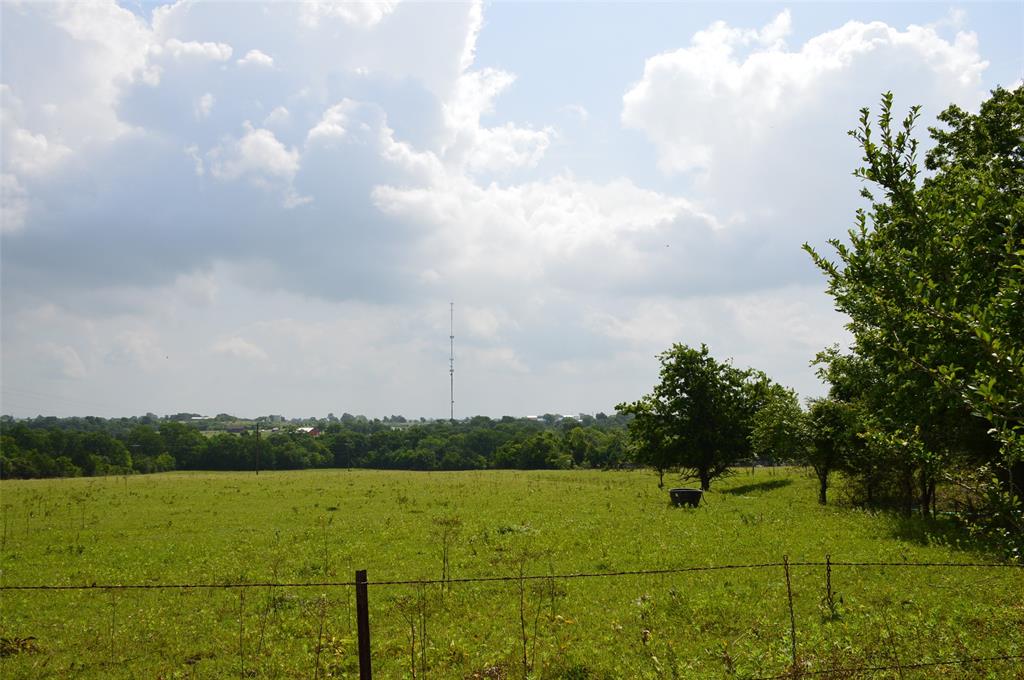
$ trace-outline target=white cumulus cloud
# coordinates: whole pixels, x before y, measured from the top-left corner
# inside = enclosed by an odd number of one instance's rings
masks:
[[[350,114],[358,108],[359,103],[345,98],[339,103],[328,108],[323,114],[319,122],[311,128],[307,135],[307,144],[332,139],[339,139],[345,137]]]
[[[902,80],[918,74],[952,84],[941,88],[954,95],[968,89],[976,90],[987,63],[979,55],[976,35],[959,31],[953,41],[944,40],[934,27],[910,26],[902,31],[881,22],[852,22],[812,38],[796,50],[787,49],[784,38],[790,33],[791,19],[788,10],[760,30],[734,28],[720,21],[694,35],[689,46],[648,58],[642,76],[623,96],[622,122],[626,126],[644,132],[657,148],[660,167],[667,172],[709,168],[715,161],[715,156],[724,146],[742,147],[772,134],[772,128],[824,103],[837,90],[864,92],[865,86],[884,89],[886,69]]]
[[[234,336],[217,341],[211,348],[214,353],[227,355],[242,359],[260,361],[265,361],[269,359],[268,354],[258,346],[239,336]]]
[[[277,106],[267,115],[263,122],[264,126],[273,127],[284,125],[288,123],[291,117],[288,109],[283,106]]]
[[[272,57],[257,49],[252,49],[247,52],[245,56],[236,62],[241,66],[250,66],[273,67],[274,61]]]
[[[193,105],[193,111],[196,118],[199,119],[207,118],[210,114],[215,103],[215,98],[213,94],[208,92],[197,98]]]
[[[164,44],[164,48],[169,55],[176,59],[206,59],[214,61],[225,61],[230,59],[233,51],[230,45],[214,42],[182,41],[176,38],[171,38]]]
[[[27,193],[20,183],[15,175],[3,172],[0,176],[0,233],[13,233],[21,230],[25,224],[25,220],[28,209]]]
[[[485,68],[477,71],[465,70],[456,81],[453,93],[444,105],[444,114],[448,132],[448,140],[442,153],[446,162],[473,171],[503,171],[523,167],[533,167],[540,161],[551,142],[554,132],[553,128],[534,129],[509,122],[497,127],[485,127],[481,125],[481,116],[493,111],[495,99],[515,82],[515,75],[499,69]]]
[[[394,11],[398,4],[396,0],[308,0],[302,3],[303,21],[309,25],[315,27],[324,19],[339,19],[348,24],[366,28],[373,27]]]
[[[229,139],[209,152],[212,174],[220,180],[233,180],[245,175],[268,178],[292,179],[299,168],[300,156],[296,149],[287,147],[277,139],[272,131],[255,127],[247,120],[243,126],[245,133],[240,139]]]
[[[70,345],[47,341],[39,344],[38,353],[48,363],[50,368],[60,377],[74,379],[83,379],[89,374],[84,362],[75,348]]]
[[[228,137],[207,153],[211,175],[219,180],[230,181],[245,178],[255,185],[268,190],[281,192],[281,205],[289,209],[312,202],[312,197],[300,195],[292,184],[301,164],[301,155],[299,150],[285,146],[270,130],[253,126],[248,120],[243,123],[244,135],[240,138]],[[197,175],[200,167],[197,163]]]
[[[114,339],[112,348],[107,357],[108,361],[125,364],[138,368],[146,372],[152,372],[166,365],[169,357],[161,346],[159,336],[152,329],[144,328],[137,328],[119,333]]]
[[[48,140],[46,136],[40,133],[36,134],[21,128],[12,129],[7,151],[11,169],[21,175],[34,175],[44,173],[55,167],[70,154],[71,150],[65,145]]]

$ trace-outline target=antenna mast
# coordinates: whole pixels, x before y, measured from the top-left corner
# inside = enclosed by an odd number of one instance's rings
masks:
[[[450,422],[454,422],[454,303],[450,301],[450,355],[449,359],[450,387]]]

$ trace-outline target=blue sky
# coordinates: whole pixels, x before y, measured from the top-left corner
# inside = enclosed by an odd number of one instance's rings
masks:
[[[456,302],[456,412],[461,415],[607,411],[648,391],[658,376],[656,354],[674,342],[707,343],[716,356],[758,368],[809,398],[823,392],[808,363],[819,349],[848,337],[801,245],[843,235],[860,203],[851,173],[859,156],[846,134],[861,108],[892,89],[899,107],[924,106],[919,135],[950,102],[974,110],[994,86],[1018,86],[1024,69],[1024,8],[1018,3],[485,3],[3,3],[2,11],[2,411],[7,414],[121,415],[179,412],[308,415],[349,412],[433,417],[447,414],[448,302]]]

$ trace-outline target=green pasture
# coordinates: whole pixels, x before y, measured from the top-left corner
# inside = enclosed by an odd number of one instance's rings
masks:
[[[816,482],[799,469],[739,473],[715,485],[699,509],[674,508],[648,472],[555,471],[403,472],[324,470],[252,473],[174,473],[142,476],[2,482],[2,584],[164,584],[349,582],[356,569],[368,569],[375,678],[751,678],[784,674],[790,667],[792,643],[786,579],[782,566],[653,575],[418,585],[372,585],[373,581],[439,579],[446,545],[451,578],[608,572],[793,561],[886,562],[980,562],[994,559],[957,543],[957,534],[940,524],[816,503]],[[261,588],[243,589],[0,591],[0,678],[106,678],[357,677],[354,591],[344,586]],[[1024,568],[833,567],[831,606],[823,566],[795,566],[790,570],[799,669],[815,671],[870,665],[900,668],[863,675],[841,670],[809,677],[942,678],[1022,678],[1018,660],[977,665],[912,667],[936,661],[1024,654]]]

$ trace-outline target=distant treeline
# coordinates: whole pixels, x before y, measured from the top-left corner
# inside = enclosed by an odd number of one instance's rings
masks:
[[[383,420],[347,415],[337,419],[303,422],[317,433],[302,432],[297,424],[261,423],[259,438],[253,422],[239,432],[212,432],[209,420],[194,424],[183,420],[149,416],[121,419],[40,417],[24,420],[0,418],[0,475],[4,478],[41,478],[159,472],[173,470],[273,470],[338,467],[422,470],[455,470],[501,468],[532,469],[564,469],[576,467],[617,467],[626,463],[626,416],[600,414],[573,419],[550,415],[535,419],[477,417],[453,423],[445,421],[411,422],[397,416]]]

